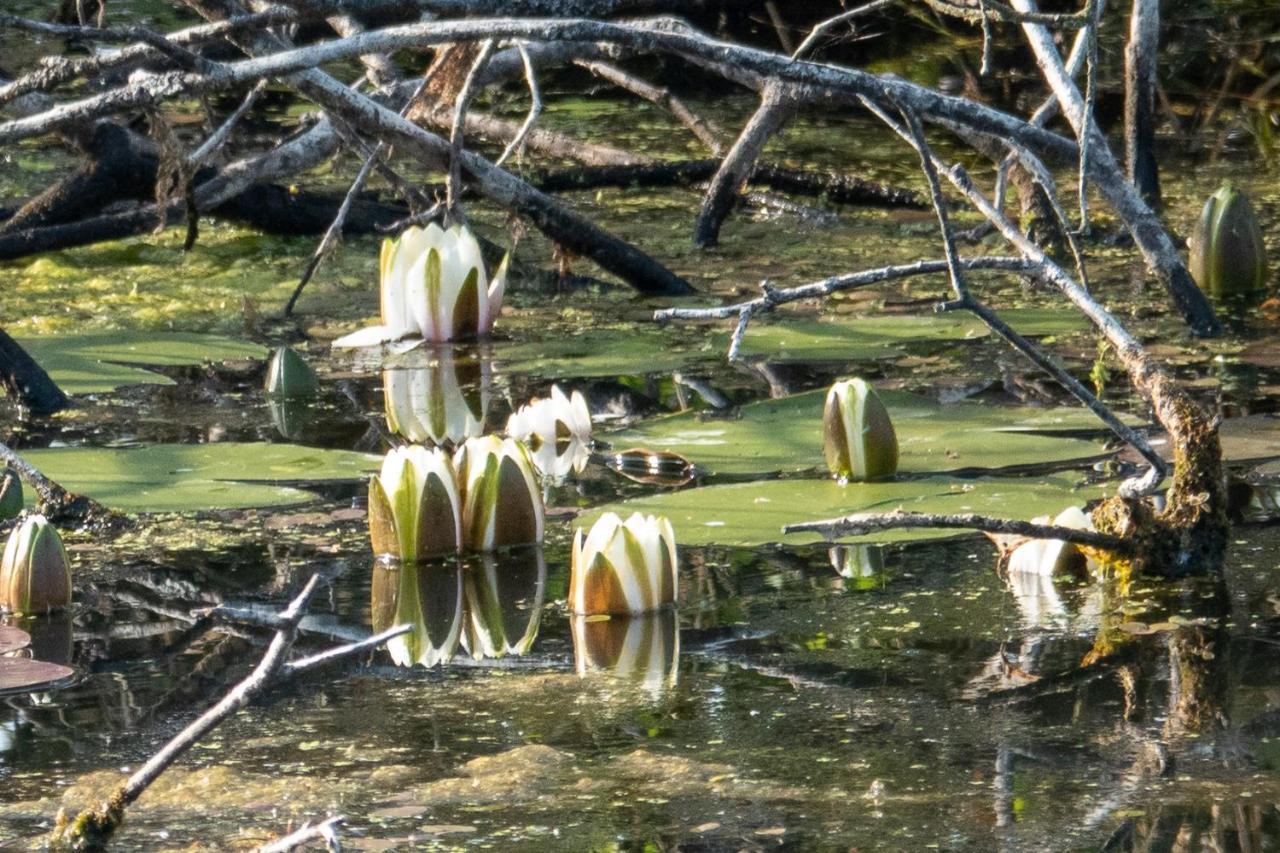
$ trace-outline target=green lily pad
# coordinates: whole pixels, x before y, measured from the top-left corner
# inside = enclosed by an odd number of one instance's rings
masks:
[[[173,384],[172,380],[145,367],[176,366],[191,365],[237,358],[265,358],[265,348],[259,345],[220,336],[177,332],[120,331],[88,334],[59,334],[46,337],[17,339],[18,341],[64,391],[71,394],[105,393],[127,385],[150,384]]]
[[[1101,425],[1088,410],[1067,408],[1055,409],[1004,408],[973,403],[939,404],[918,395],[894,391],[879,392],[895,426],[900,448],[899,471],[906,473],[935,473],[965,470],[991,470],[1092,459],[1106,452],[1101,442],[1028,432],[1097,429]],[[825,390],[815,391],[743,406],[738,419],[699,419],[698,413],[690,412],[655,420],[607,437],[615,447],[640,446],[677,453],[713,473],[741,475],[807,471],[823,465],[821,425]]]
[[[300,504],[314,499],[314,494],[290,484],[359,480],[381,463],[377,455],[283,444],[253,443],[220,443],[195,445],[161,444],[135,448],[99,448],[69,447],[26,451],[23,455],[41,471],[73,492],[84,494],[118,510],[134,512],[173,512]]]
[[[816,533],[782,535],[783,525],[830,518],[857,512],[889,512],[899,508],[906,511],[940,513],[977,513],[991,516],[1029,519],[1038,515],[1054,514],[1071,505],[1080,505],[1103,494],[1102,487],[1075,488],[1078,477],[1066,473],[1032,478],[985,478],[970,480],[940,477],[915,480],[841,485],[832,480],[791,479],[702,487],[636,498],[600,508],[580,518],[577,524],[586,529],[602,512],[613,511],[625,517],[633,512],[666,516],[673,525],[679,545],[728,545],[748,547],[773,543],[800,544],[823,541]],[[911,529],[884,531],[868,536],[838,540],[882,542],[945,538],[958,535],[956,530]]]
[[[854,316],[837,315],[815,319],[791,319],[783,317],[772,323],[758,321],[749,326],[742,347],[743,354],[767,356],[776,360],[859,360],[891,357],[902,354],[902,345],[915,342],[953,342],[988,336],[990,331],[979,319],[965,312],[949,312],[944,314],[905,315],[897,314]],[[1019,308],[1000,312],[1000,316],[1016,330],[1029,337],[1087,330],[1089,321],[1069,309]]]
[[[678,370],[695,361],[723,359],[728,345],[728,333],[707,334],[686,329],[630,326],[624,330],[592,328],[520,343],[496,343],[493,348],[493,357],[508,369],[547,378],[637,375]]]

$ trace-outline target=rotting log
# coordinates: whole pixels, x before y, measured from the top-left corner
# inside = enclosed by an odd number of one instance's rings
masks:
[[[51,415],[70,405],[70,400],[43,368],[9,335],[0,328],[0,387],[33,415],[40,417]]]
[[[748,180],[748,184],[760,184],[781,192],[822,198],[831,203],[840,204],[896,208],[927,209],[929,204],[917,191],[867,180],[851,175],[788,168],[774,163],[758,163]],[[582,167],[534,172],[529,175],[529,180],[541,190],[549,192],[579,191],[604,187],[688,187],[710,180],[719,168],[720,161],[712,159],[615,166]]]
[[[1155,155],[1155,98],[1160,18],[1160,0],[1133,0],[1129,38],[1125,48],[1125,78],[1124,131],[1127,174],[1137,190],[1152,208],[1158,210],[1161,204],[1158,164]]]

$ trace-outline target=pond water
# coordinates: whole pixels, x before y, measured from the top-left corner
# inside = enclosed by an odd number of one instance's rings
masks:
[[[77,600],[70,617],[26,623],[36,658],[77,666],[79,681],[58,691],[0,698],[0,846],[36,845],[62,808],[78,812],[248,671],[265,647],[261,632],[191,615],[217,603],[275,610],[315,572],[327,580],[304,625],[304,648],[352,640],[407,618],[419,626],[410,640],[276,689],[207,737],[131,809],[116,846],[136,850],[250,847],[305,821],[343,813],[350,849],[1098,849],[1266,849],[1280,843],[1280,606],[1274,579],[1280,542],[1268,460],[1280,456],[1275,318],[1255,311],[1219,342],[1189,341],[1128,249],[1099,239],[1087,249],[1096,290],[1226,421],[1240,514],[1224,581],[1139,582],[1127,591],[1068,577],[1036,585],[1002,578],[993,546],[978,537],[879,536],[880,545],[835,545],[778,535],[780,524],[903,502],[898,491],[835,498],[821,467],[818,391],[839,376],[864,375],[882,387],[903,437],[905,490],[1023,518],[1105,495],[1130,467],[1056,388],[966,319],[929,315],[946,282],[927,278],[790,310],[753,327],[744,366],[725,364],[725,325],[655,328],[648,318],[662,302],[599,283],[585,261],[565,289],[540,287],[532,271],[552,267],[550,246],[528,233],[494,343],[379,359],[330,353],[327,342],[375,313],[373,241],[352,239],[304,295],[298,326],[275,319],[314,245],[209,223],[188,256],[175,232],[3,265],[3,327],[61,360],[55,373],[82,405],[45,424],[5,423],[9,442],[56,477],[140,518],[121,533],[69,533]],[[367,542],[363,477],[388,445],[384,391],[412,373],[490,430],[554,381],[587,395],[600,445],[581,472],[550,488],[547,543],[539,550],[416,568],[374,565]],[[930,212],[842,208],[834,225],[739,210],[714,251],[693,250],[688,238],[698,193],[627,190],[570,194],[576,207],[673,266],[713,299],[751,294],[762,277],[787,286],[854,269],[939,255]],[[681,543],[679,608],[644,620],[577,621],[564,607],[573,527],[617,503],[668,513]],[[919,189],[910,154],[858,119],[805,116],[770,149],[787,165],[834,168]],[[1148,418],[1072,312],[1010,281],[974,275],[976,289],[1048,344],[1078,376],[1098,378],[1110,402],[1144,425]],[[694,155],[663,114],[628,102],[555,97],[543,123],[671,158]],[[1245,151],[1211,165],[1174,162],[1166,171],[1167,221],[1185,235],[1205,197],[1227,176],[1253,191],[1273,254],[1280,246],[1280,199]],[[303,407],[270,404],[259,391],[267,343],[296,340],[323,379],[320,399]],[[631,446],[676,450],[698,465],[691,483],[629,479],[606,463]],[[33,192],[47,176],[13,162],[0,169],[4,196]],[[696,106],[729,127],[740,126],[751,105],[731,98]],[[510,245],[503,215],[477,205],[472,222],[483,235]],[[341,187],[348,163],[324,179]]]

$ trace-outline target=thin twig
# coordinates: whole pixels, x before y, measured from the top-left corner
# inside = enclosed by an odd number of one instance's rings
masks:
[[[540,92],[536,77],[536,72],[529,53],[524,43],[518,42],[516,47],[521,57],[531,101],[528,113],[524,121],[498,158],[494,162],[494,166],[501,166],[511,155],[522,147],[529,133],[542,110],[543,106]]]
[[[1134,553],[1134,544],[1131,540],[1109,534],[1055,525],[1044,525],[1017,519],[999,519],[973,514],[934,514],[897,510],[889,513],[859,513],[837,518],[791,524],[782,528],[783,533],[816,532],[829,539],[863,535],[885,530],[911,528],[965,529],[1022,536],[1038,539],[1066,541],[1123,555]]]
[[[342,850],[335,828],[346,820],[344,816],[335,816],[313,825],[305,825],[294,832],[275,841],[257,848],[256,853],[287,853],[316,840],[323,840],[330,851]]]
[[[1088,293],[1080,284],[1074,281],[1024,235],[978,191],[959,165],[947,166],[928,146],[916,121],[913,127],[909,120],[913,113],[906,111],[907,124],[900,124],[881,107],[868,99],[864,104],[936,169],[945,172],[950,180],[1029,260],[1038,263],[1036,271],[1069,296],[1103,331],[1133,350],[1141,351],[1140,345]],[[944,310],[963,309],[971,311],[994,331],[1056,380],[1101,420],[1118,437],[1139,452],[1150,464],[1149,470],[1139,477],[1122,484],[1120,491],[1124,495],[1146,494],[1155,488],[1167,473],[1167,467],[1163,459],[1143,436],[1127,425],[1089,389],[1028,339],[1022,336],[1001,320],[995,312],[975,299],[962,285],[957,301],[940,307]],[[948,252],[954,252],[954,241],[946,238],[948,227],[944,213],[939,215]],[[940,204],[937,192],[931,184],[936,206]],[[931,179],[936,182],[937,170]]]
[[[385,142],[380,141],[367,154],[363,163],[347,192],[333,220],[327,229],[286,304],[283,313],[283,317],[290,317],[303,291],[324,259],[328,256],[339,241],[346,219],[355,200],[363,190],[370,174],[390,148]],[[399,115],[404,116],[416,103],[430,80],[430,75],[424,75],[414,92],[399,111]]]
[[[1089,232],[1089,220],[1087,191],[1088,169],[1092,145],[1093,133],[1088,129],[1093,126],[1096,96],[1098,53],[1099,0],[1088,0],[1086,9],[1087,25],[1084,31],[1087,46],[1086,83],[1085,91],[1083,131],[1079,136],[1080,163],[1078,169],[1078,197],[1080,218],[1079,233],[1087,235]]]
[[[799,59],[807,53],[826,32],[838,25],[877,11],[894,4],[895,0],[872,0],[874,1],[824,20],[815,25],[806,37],[791,55],[792,59]]]
[[[247,94],[241,103],[213,133],[193,152],[187,157],[187,168],[193,173],[203,165],[227,142],[233,129],[255,103],[266,85],[266,79],[259,81]]]
[[[452,128],[449,139],[450,153],[449,169],[446,187],[446,209],[451,220],[460,221],[464,218],[461,208],[463,131],[468,108],[478,89],[478,80],[494,51],[495,43],[494,39],[486,39],[455,100],[453,114]]]
[[[718,157],[723,155],[725,148],[723,131],[713,123],[695,113],[680,99],[671,93],[669,89],[655,85],[611,64],[596,60],[576,60],[575,64],[637,96],[665,108],[714,154]]]
[[[819,298],[881,282],[920,275],[934,274],[948,271],[948,262],[944,259],[931,259],[906,264],[883,267],[830,277],[819,281],[790,288],[772,289],[769,295],[744,302],[710,308],[668,308],[655,311],[654,320],[663,323],[673,320],[716,320],[739,316],[744,311],[761,313],[779,305],[801,300]],[[1001,256],[986,256],[960,259],[961,266],[967,270],[995,270],[1024,274],[1034,273],[1035,264],[1019,257]]]

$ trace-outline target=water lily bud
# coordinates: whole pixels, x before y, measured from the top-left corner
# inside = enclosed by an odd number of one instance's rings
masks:
[[[581,393],[575,390],[568,398],[558,386],[552,386],[551,398],[536,398],[510,415],[506,429],[507,435],[525,443],[529,449],[535,465],[544,476],[554,480],[561,480],[571,472],[581,472],[590,456],[592,422],[589,410]]]
[[[414,445],[394,449],[386,455],[380,473],[371,478],[369,489],[369,525],[374,553],[411,561],[422,560],[459,551],[462,543],[461,504],[456,475],[449,455],[440,450]]]
[[[467,360],[459,367],[450,354],[441,352],[434,355],[427,367],[383,370],[383,383],[386,420],[389,429],[413,442],[455,443],[483,434],[489,399],[489,378],[486,364],[479,360]]]
[[[823,414],[824,437],[824,452],[829,469],[841,480],[863,481],[888,477],[896,473],[898,460],[898,444],[896,434],[886,409],[870,385],[863,379],[851,379],[834,383],[827,395]]]
[[[447,661],[457,653],[464,623],[464,604],[462,571],[460,567],[422,566],[410,565],[390,566],[375,565],[372,582],[372,628],[375,633],[407,623],[412,629],[387,641],[386,647],[395,665],[407,667],[419,664],[428,668]]]
[[[1029,539],[1013,549],[1009,556],[1008,569],[1010,573],[1034,573],[1048,576],[1075,571],[1083,567],[1086,561],[1082,552],[1073,544],[1060,540]],[[1078,507],[1073,506],[1066,509],[1051,521],[1048,517],[1033,519],[1033,523],[1065,527],[1080,530],[1094,530],[1091,519]]]
[[[468,567],[464,580],[466,615],[463,645],[475,659],[527,654],[539,630],[544,601],[546,578],[546,564],[541,548],[525,548],[501,555],[484,554],[479,565]]]
[[[678,586],[675,538],[671,524],[666,518],[635,513],[624,522],[615,513],[604,513],[585,536],[580,528],[576,532],[572,550],[569,601],[572,611],[582,615],[642,613],[652,612],[674,603]]]
[[[266,394],[277,397],[302,397],[314,395],[318,388],[318,381],[315,373],[308,363],[294,350],[286,346],[282,346],[276,349],[270,361],[264,385]]]
[[[490,435],[469,440],[458,449],[454,461],[463,494],[463,542],[474,551],[488,551],[507,546],[542,543],[544,527],[544,506],[530,455],[523,443]]]
[[[5,520],[17,517],[23,509],[23,491],[20,479],[15,471],[6,467],[0,474],[0,520]]]
[[[570,619],[576,670],[581,678],[596,673],[607,673],[619,678],[635,681],[655,697],[674,687],[677,681],[680,646],[676,612],[668,610],[641,615],[600,617],[575,616]]]
[[[334,347],[370,346],[418,336],[433,343],[487,336],[500,311],[509,259],[505,257],[490,280],[487,276],[478,241],[466,225],[455,225],[446,230],[433,223],[424,228],[411,227],[394,240],[384,240],[380,260],[381,325],[364,329],[335,341]]]
[[[41,514],[27,516],[10,534],[0,565],[0,605],[14,613],[27,614],[38,614],[60,609],[69,604],[71,596],[71,580],[68,558],[57,530]]]
[[[1190,239],[1190,271],[1201,289],[1218,298],[1248,296],[1264,290],[1266,278],[1266,251],[1257,217],[1247,196],[1227,181],[1206,203]]]

